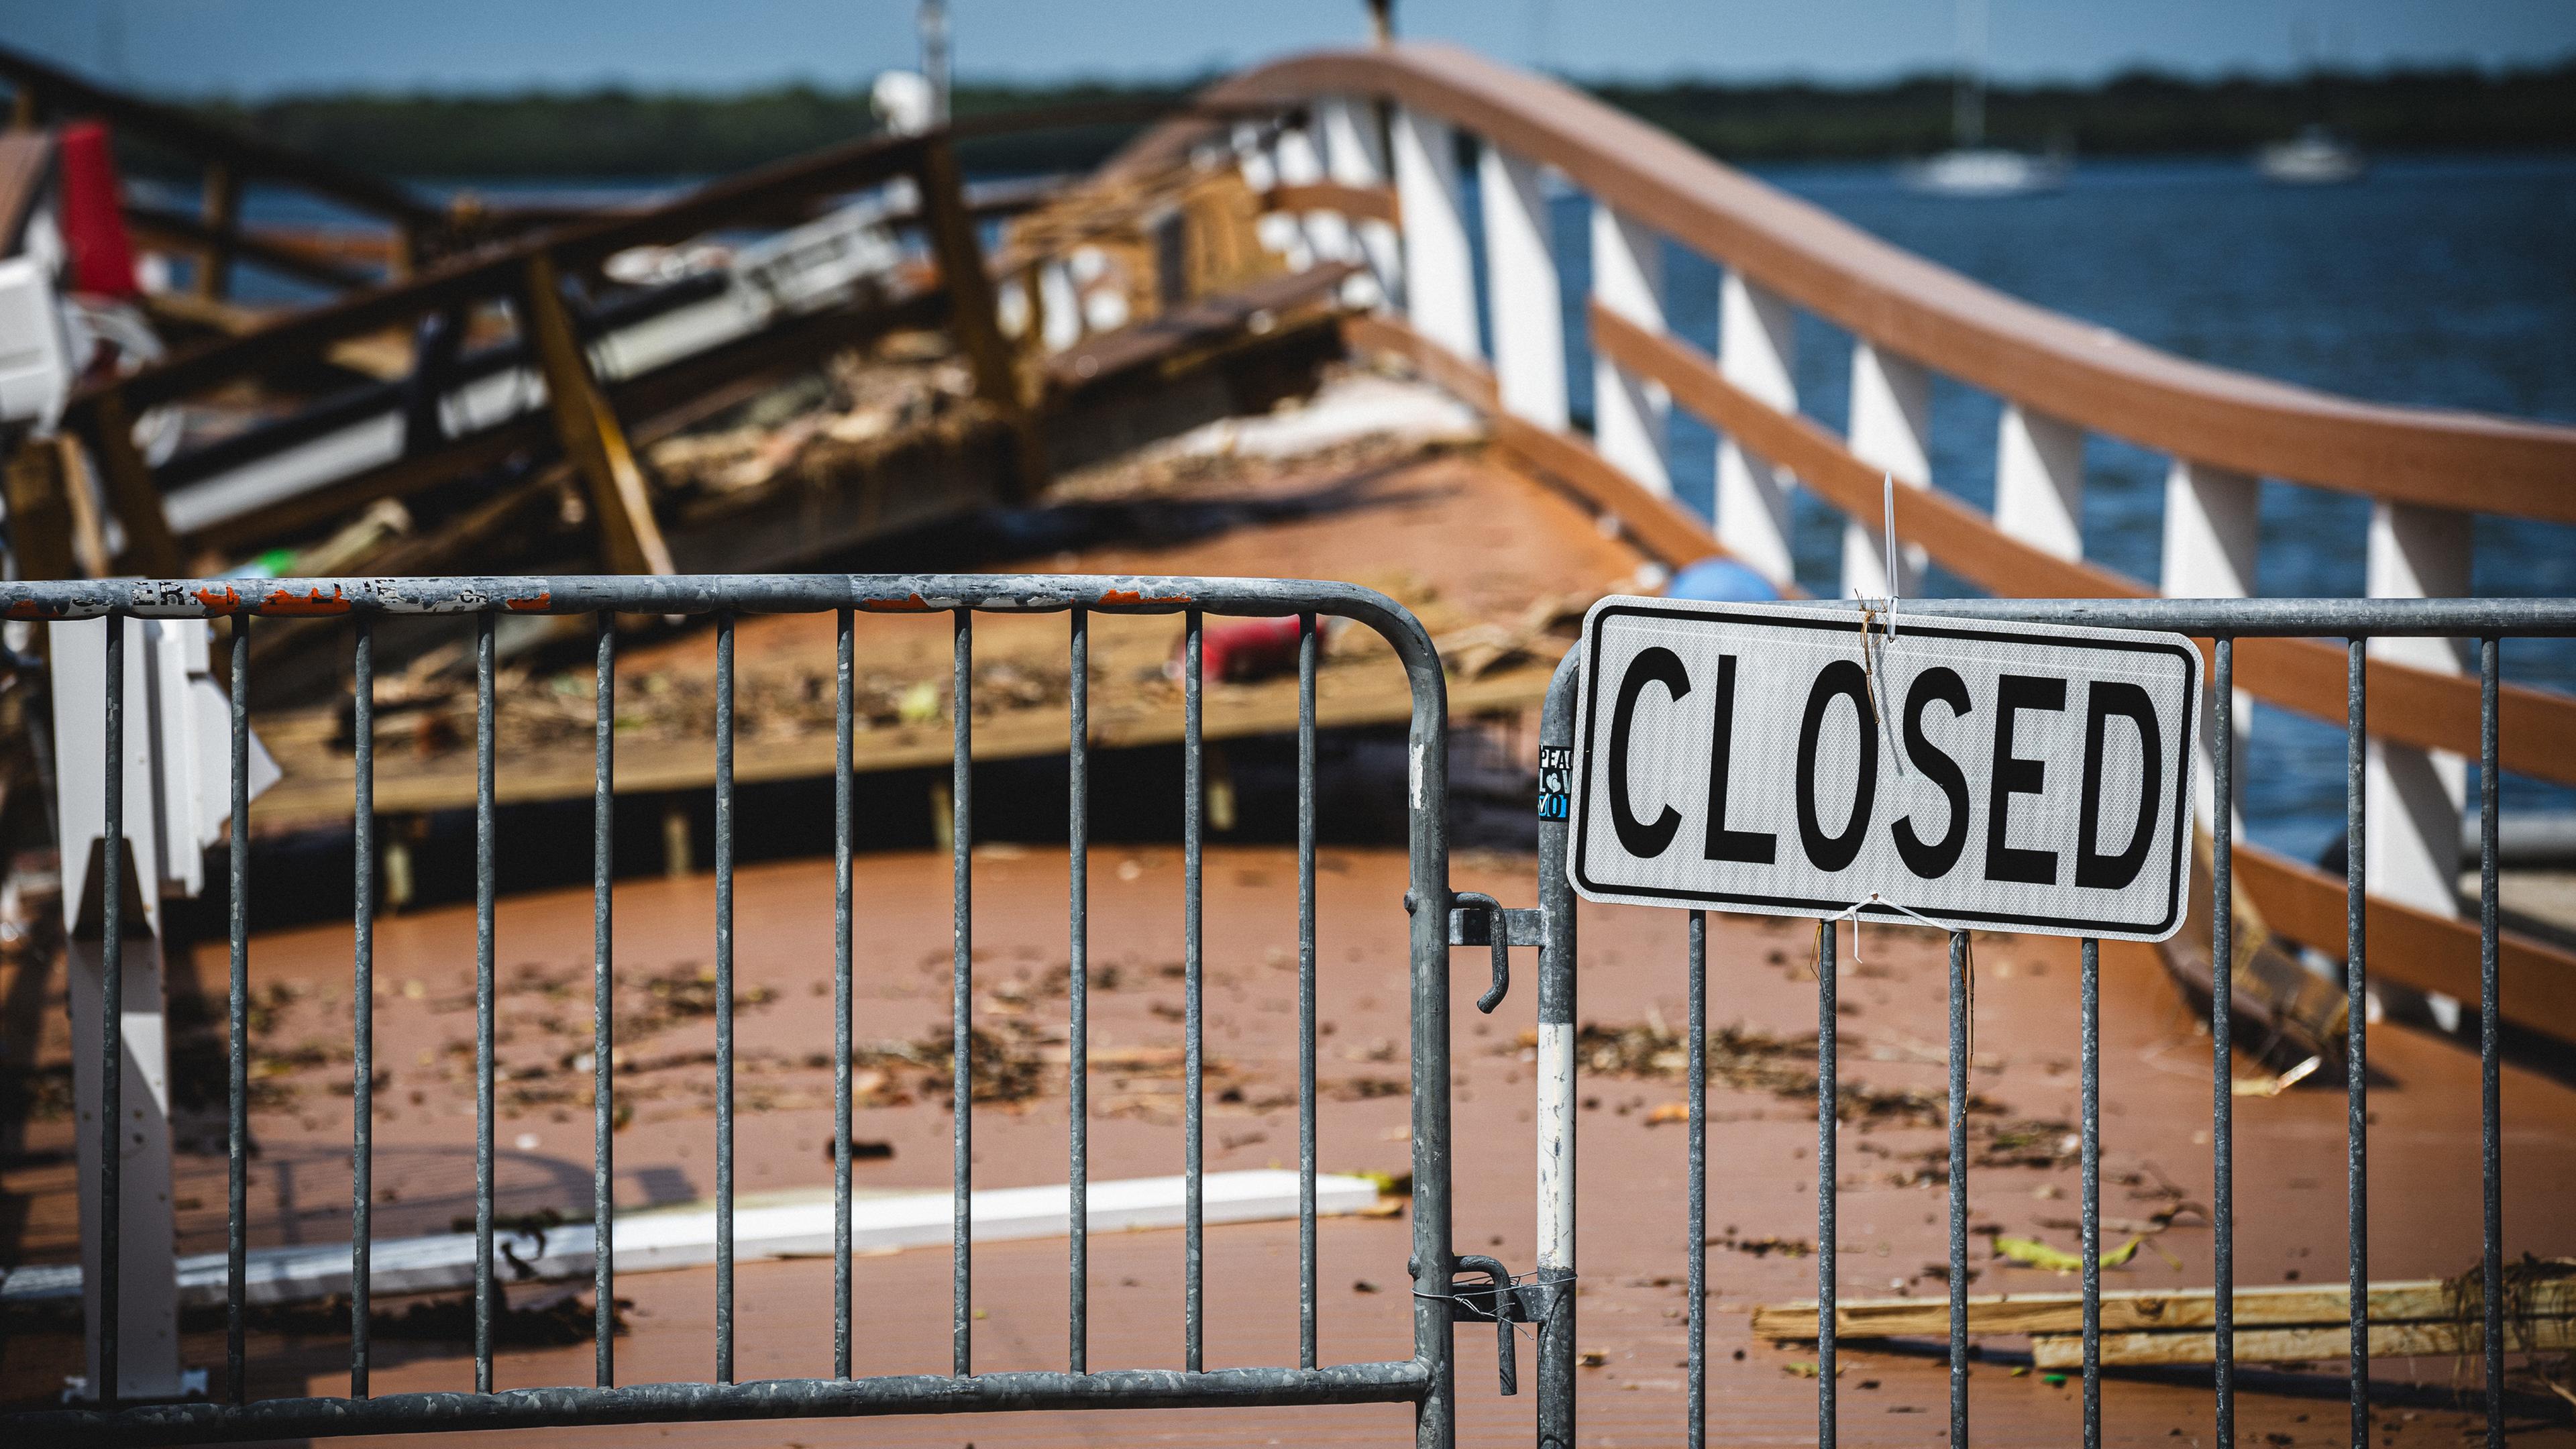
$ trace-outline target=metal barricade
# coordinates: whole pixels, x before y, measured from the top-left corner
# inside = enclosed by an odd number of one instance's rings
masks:
[[[1453,1427],[1445,687],[1440,662],[1419,623],[1376,592],[1334,583],[1159,577],[931,575],[98,582],[0,584],[0,613],[13,620],[107,619],[105,758],[123,752],[125,618],[231,618],[231,868],[227,1365],[215,1401],[118,1406],[120,1040],[116,1023],[128,883],[119,850],[104,853],[100,1353],[97,1407],[0,1418],[32,1443],[197,1443],[482,1428],[1017,1410],[1413,1402],[1420,1444],[1450,1443]],[[245,1146],[247,1140],[249,620],[264,615],[346,615],[354,632],[355,898],[350,1389],[341,1397],[250,1400],[245,1392]],[[389,615],[451,616],[471,626],[477,670],[475,1392],[370,1394],[369,1267],[375,830],[374,625]],[[716,636],[714,933],[718,1085],[714,1361],[707,1382],[617,1385],[613,1325],[612,740],[618,615],[712,615]],[[595,1384],[494,1391],[495,623],[506,614],[596,615],[593,1290],[596,1297]],[[833,1376],[738,1383],[734,1374],[734,621],[743,613],[837,614]],[[953,620],[953,1369],[949,1375],[852,1377],[851,1210],[853,619],[862,614],[946,614]],[[975,1373],[971,1306],[973,616],[981,612],[1059,612],[1069,616],[1070,1328],[1064,1372]],[[1086,1132],[1089,619],[1095,614],[1181,614],[1184,619],[1185,1363],[1178,1369],[1092,1371],[1086,1365]],[[1300,1361],[1295,1367],[1207,1369],[1203,1365],[1201,812],[1202,621],[1208,614],[1298,619]],[[1391,646],[1410,681],[1409,940],[1414,1357],[1399,1361],[1322,1364],[1316,1344],[1315,706],[1319,615],[1374,629]],[[121,772],[108,770],[106,837],[120,838]],[[80,742],[64,742],[62,769],[88,769]]]
[[[1937,600],[1908,611],[1953,617],[2174,631],[2211,641],[2215,809],[2211,810],[2213,901],[2232,900],[2236,640],[2251,637],[2335,637],[2347,643],[2345,1009],[2350,1445],[2364,1449],[2370,1434],[2367,1161],[2369,1114],[2365,995],[2366,643],[2380,637],[2432,637],[2476,641],[2480,676],[2480,866],[2478,1039],[2481,1065],[2482,1319],[2474,1339],[2483,1358],[2486,1442],[2505,1443],[2505,1350],[2499,1107],[2498,710],[2501,639],[2576,636],[2576,599],[2308,600]],[[1539,934],[1543,939],[1539,1070],[1541,1261],[1551,1273],[1573,1274],[1573,1201],[1551,1198],[1552,1183],[1569,1181],[1575,1124],[1571,1035],[1575,917],[1563,867],[1568,829],[1561,801],[1551,808],[1547,762],[1571,759],[1578,680],[1577,656],[1567,656],[1547,697],[1541,739]],[[1684,962],[1688,1003],[1688,1350],[1683,1439],[1695,1449],[1706,1436],[1706,924],[1703,912],[1689,911]],[[1968,935],[1949,934],[1947,1135],[1948,1139],[1949,1445],[1970,1443],[1968,1403],[1968,995],[1962,988]],[[1832,921],[1817,926],[1817,1443],[1836,1443],[1836,938]],[[2222,1449],[2236,1442],[2231,992],[2222,964],[2210,1011],[2215,1437]],[[2081,940],[2080,1087],[2082,1422],[2085,1449],[2101,1444],[2099,944]],[[1572,1445],[1576,1417],[1572,1295],[1541,1334],[1539,1443],[1549,1449]],[[2233,912],[2211,911],[2213,962],[2235,959]]]

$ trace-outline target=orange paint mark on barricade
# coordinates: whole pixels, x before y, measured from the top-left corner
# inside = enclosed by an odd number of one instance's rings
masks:
[[[1107,590],[1102,595],[1100,601],[1102,605],[1185,605],[1193,602],[1189,595],[1147,596],[1136,590]]]
[[[202,606],[211,610],[228,611],[238,608],[241,603],[241,596],[238,590],[229,585],[220,588],[210,587],[201,588],[194,591],[194,597]]]
[[[530,613],[539,613],[547,611],[551,606],[551,592],[547,591],[535,595],[509,599],[504,602],[504,606],[513,612]]]
[[[326,592],[318,587],[301,596],[283,589],[272,591],[261,603],[262,612],[275,615],[302,616],[337,615],[349,612],[351,604],[337,589]]]
[[[915,593],[902,600],[872,600],[861,603],[858,607],[864,612],[888,612],[909,613],[932,612],[932,606]]]

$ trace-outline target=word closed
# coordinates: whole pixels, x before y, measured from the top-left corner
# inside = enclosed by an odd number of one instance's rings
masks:
[[[1578,894],[1601,901],[1821,917],[1849,911],[1902,920],[1901,907],[1949,926],[2160,941],[2179,928],[2187,899],[2201,655],[2178,634],[1901,617],[1893,637],[1844,610],[1610,597],[1587,615],[1568,872]]]

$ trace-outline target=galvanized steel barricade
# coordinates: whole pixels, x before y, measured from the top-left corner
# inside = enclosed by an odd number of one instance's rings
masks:
[[[1920,602],[1909,614],[2172,631],[2211,640],[2214,794],[2212,900],[2231,899],[2235,787],[2234,642],[2247,637],[2324,637],[2344,640],[2347,657],[2345,1012],[2350,1413],[2351,1449],[2369,1444],[2369,1384],[2365,887],[2366,642],[2379,637],[2474,639],[2480,669],[2480,851],[2478,1036],[2481,1065],[2482,1320],[2472,1340],[2483,1359],[2486,1443],[2505,1443],[2503,1263],[2499,1116],[2498,719],[2500,643],[2504,638],[2576,636],[2576,599],[1943,600]],[[1539,911],[1526,929],[1542,944],[1539,1197],[1542,1276],[1573,1277],[1574,898],[1565,878],[1566,814],[1547,781],[1551,761],[1571,759],[1579,678],[1579,650],[1562,662],[1546,700],[1541,738]],[[1684,958],[1688,1007],[1688,1372],[1683,1409],[1684,1441],[1695,1449],[1706,1440],[1706,921],[1697,910],[1688,912]],[[1836,938],[1832,921],[1817,925],[1817,1433],[1821,1446],[1836,1443]],[[2080,943],[2081,1372],[2083,1444],[2101,1444],[2101,1259],[2098,941]],[[1969,998],[1961,988],[1967,933],[1949,935],[1948,1096],[1949,1444],[1969,1444],[1967,1263],[1969,1162],[1966,1128]],[[2215,989],[2210,1003],[2215,1444],[2235,1444],[2231,991]],[[1539,1444],[1564,1449],[1575,1441],[1574,1295],[1563,1294],[1541,1330]],[[2212,912],[2212,961],[2234,960],[2232,911]]]
[[[0,1420],[32,1443],[172,1444],[347,1434],[947,1411],[1413,1402],[1419,1445],[1446,1446],[1452,1435],[1446,693],[1439,659],[1421,625],[1397,603],[1369,590],[1331,583],[1160,577],[972,575],[486,578],[0,584],[0,614],[15,619],[232,618],[228,1356],[218,1401],[116,1407],[118,1152],[108,1150],[100,1173],[104,1210],[98,1409],[41,1412]],[[1185,1362],[1178,1370],[1086,1369],[1085,1213],[1076,1212],[1070,1238],[1070,1338],[1065,1372],[973,1373],[970,1245],[972,617],[980,611],[1069,615],[1071,1197],[1085,1203],[1088,618],[1094,613],[1182,614],[1185,620]],[[353,628],[356,850],[351,1361],[346,1397],[250,1400],[245,1397],[245,1140],[247,1139],[248,619],[261,615],[347,615]],[[387,615],[445,615],[472,629],[477,670],[476,1392],[369,1394],[372,938],[375,911],[373,625]],[[715,1361],[709,1382],[618,1386],[613,1382],[612,739],[617,615],[713,615],[717,644],[715,817],[717,1203]],[[595,1386],[492,1391],[495,850],[494,625],[502,614],[596,615],[594,1289],[597,1299]],[[740,614],[836,612],[835,1377],[734,1383],[733,1198],[734,621]],[[949,614],[953,622],[953,1368],[950,1376],[851,1377],[852,626],[855,614]],[[1296,617],[1298,620],[1300,1361],[1296,1367],[1205,1370],[1202,1364],[1201,634],[1204,615]],[[1315,683],[1319,616],[1339,616],[1377,631],[1407,671],[1414,1357],[1405,1361],[1319,1364],[1315,1331]],[[120,851],[104,855],[104,1002],[120,1001],[121,935],[125,930]],[[107,629],[105,752],[121,757],[124,629]],[[114,1012],[96,1049],[104,1064],[111,1143],[122,1046]],[[106,771],[106,836],[121,838],[122,772]],[[68,747],[63,768],[87,768]]]

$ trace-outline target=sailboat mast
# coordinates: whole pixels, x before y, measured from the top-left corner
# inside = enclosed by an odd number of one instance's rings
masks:
[[[1974,149],[1982,145],[1984,125],[1984,76],[1988,38],[1987,0],[1958,0],[1956,11],[1960,60],[1954,92],[1954,144],[1960,149]]]

